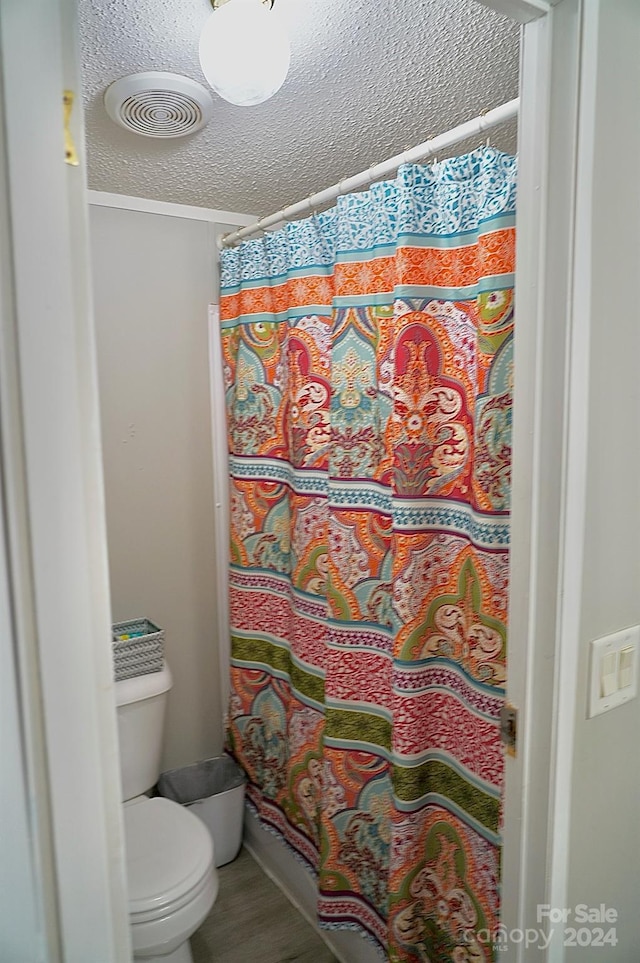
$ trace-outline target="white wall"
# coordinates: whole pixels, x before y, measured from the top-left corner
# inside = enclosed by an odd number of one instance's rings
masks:
[[[145,615],[160,624],[166,631],[166,654],[175,678],[168,711],[163,768],[173,768],[220,753],[223,740],[216,629],[214,514],[208,348],[208,305],[216,296],[212,223],[201,220],[103,207],[91,206],[91,233],[113,618],[119,620]]]
[[[566,960],[582,963],[605,960],[626,963],[640,958],[640,750],[640,699],[595,718],[586,720],[589,643],[591,639],[640,622],[640,314],[636,292],[640,269],[640,5],[637,0],[586,0],[584,80],[587,98],[595,95],[595,109],[584,131],[579,162],[591,180],[591,224],[582,224],[590,233],[591,274],[585,300],[589,345],[585,537],[582,576],[581,636],[571,792],[571,818],[569,838],[568,906],[605,904],[618,910],[617,947],[566,949]]]

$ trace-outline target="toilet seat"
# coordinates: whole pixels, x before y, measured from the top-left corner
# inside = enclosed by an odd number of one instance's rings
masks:
[[[212,839],[206,826],[195,816],[168,799],[143,797],[124,806],[124,820],[130,921],[133,926],[168,916],[199,897],[202,891],[211,887],[211,877],[215,875]]]

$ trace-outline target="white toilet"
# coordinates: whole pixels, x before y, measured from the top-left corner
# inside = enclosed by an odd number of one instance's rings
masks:
[[[166,699],[173,680],[166,662],[162,671],[115,683],[123,791],[129,909],[134,960],[145,960],[149,963],[192,963],[189,938],[210,912],[218,891],[218,876],[215,868],[212,838],[204,823],[177,803],[163,798],[150,798],[145,795],[157,782],[160,772],[160,762]]]

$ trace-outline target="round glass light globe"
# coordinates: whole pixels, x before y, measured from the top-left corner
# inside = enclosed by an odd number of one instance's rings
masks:
[[[286,78],[290,62],[290,48],[288,38],[265,5],[259,0],[231,0],[212,13],[205,24],[200,38],[199,53],[202,70],[209,85],[224,99],[238,106],[249,106],[264,102],[279,90]]]

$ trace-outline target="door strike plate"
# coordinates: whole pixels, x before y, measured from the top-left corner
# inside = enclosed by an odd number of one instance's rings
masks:
[[[501,739],[507,754],[512,757],[516,757],[517,735],[517,728],[518,712],[517,708],[506,702],[501,709],[500,714],[500,721]]]
[[[64,130],[65,163],[71,166],[79,166],[79,160],[78,155],[71,130],[71,117],[74,101],[74,92],[70,90],[64,90],[63,95]]]

